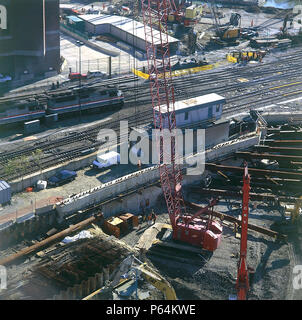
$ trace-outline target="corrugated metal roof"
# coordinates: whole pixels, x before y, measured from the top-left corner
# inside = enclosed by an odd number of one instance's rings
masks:
[[[224,103],[225,102],[225,98],[215,93],[210,93],[212,94],[209,94],[197,97],[175,102],[175,113],[183,111],[181,110],[186,110],[201,106],[205,106],[209,104],[213,104],[216,102]],[[164,106],[161,106],[161,113],[163,113],[167,112],[165,104]],[[158,110],[158,107],[155,108]]]
[[[104,24],[110,24],[120,29],[141,39],[145,40],[144,26],[142,23],[126,17],[111,15],[101,15],[90,14],[86,15],[81,15],[78,17],[96,26]],[[179,42],[179,40],[173,37],[169,36],[168,41],[170,43]],[[154,38],[159,38],[159,31],[154,30]],[[159,44],[159,39],[154,43]],[[152,39],[147,39],[149,43]]]

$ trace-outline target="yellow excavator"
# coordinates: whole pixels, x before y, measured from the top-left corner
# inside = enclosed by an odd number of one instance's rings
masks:
[[[144,279],[164,294],[166,300],[177,300],[177,297],[174,289],[168,281],[148,266],[145,262],[138,267],[137,268],[141,273]]]
[[[135,271],[135,275],[140,275],[149,283],[156,288],[162,292],[166,300],[178,300],[174,289],[168,281],[158,273],[145,263],[143,263],[138,259],[132,255],[130,255],[121,263],[119,268],[116,272],[112,281],[105,284],[105,287],[98,290],[94,292],[81,300],[90,300],[97,299],[97,297],[105,291],[111,290],[112,291],[118,291],[119,288],[123,286],[128,282],[131,281],[131,276],[130,276],[123,280],[121,280],[121,276],[128,273],[130,274],[130,271]],[[138,265],[134,265],[135,261]]]

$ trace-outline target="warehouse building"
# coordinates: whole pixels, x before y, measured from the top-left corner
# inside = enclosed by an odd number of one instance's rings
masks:
[[[108,34],[142,51],[146,52],[145,45],[146,47],[145,38],[145,33],[143,24],[132,19],[126,17],[106,15],[99,15],[89,14],[87,15],[79,15],[78,17],[85,21],[86,26],[85,28],[88,33],[95,36],[103,34]],[[171,54],[174,54],[178,48],[179,40],[173,37],[169,36],[169,41]],[[154,37],[159,39],[159,32],[155,31]]]
[[[8,75],[18,80],[24,76],[28,77],[33,76],[42,76],[46,73],[54,70],[59,71],[60,65],[60,44],[59,21],[59,0],[28,0],[24,1],[16,0],[0,0],[0,4],[6,8],[7,14],[7,29],[4,30],[0,28],[0,74]]]

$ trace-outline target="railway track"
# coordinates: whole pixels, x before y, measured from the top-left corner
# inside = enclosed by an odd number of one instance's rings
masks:
[[[251,107],[256,108],[263,105],[263,103],[273,103],[288,99],[288,96],[294,97],[301,94],[299,89],[302,89],[302,82],[293,79],[301,75],[300,69],[302,68],[299,64],[302,54],[292,55],[292,62],[280,69],[271,68],[264,73],[270,76],[263,79],[263,71],[260,79],[254,79],[250,82],[225,84],[226,80],[222,78],[231,72],[231,77],[227,79],[230,82],[239,77],[255,77],[259,71],[261,66],[242,68],[221,71],[210,74],[204,74],[196,76],[192,76],[180,79],[175,79],[174,83],[176,90],[176,99],[188,98],[210,92],[225,93],[232,94],[231,98],[227,98],[227,103],[224,109],[224,115],[231,115],[245,110]],[[94,150],[101,145],[97,140],[97,135],[100,129],[104,128],[119,129],[119,120],[114,120],[93,127],[80,132],[73,132],[68,136],[51,141],[39,141],[32,145],[15,151],[0,153],[0,177],[12,179],[20,177],[20,174],[9,175],[4,172],[4,167],[8,160],[14,159],[22,156],[26,156],[30,157],[38,148],[43,152],[43,157],[39,166],[35,164],[26,170],[26,175],[48,167],[54,165],[73,159],[81,155],[86,150]],[[145,98],[144,89],[149,92],[149,82],[133,88],[129,87],[125,90],[126,103],[123,112],[128,112],[135,102],[138,108],[144,106],[142,110],[133,115],[123,117],[121,118],[119,114],[119,119],[128,120],[130,125],[141,125],[152,121],[152,110],[149,108],[150,100]],[[291,83],[279,85],[278,83],[264,89],[257,88],[251,92],[240,94],[237,91],[253,86],[264,85],[274,82],[281,81],[289,77],[293,78]],[[199,89],[206,81],[208,87],[202,90]],[[74,146],[68,150],[63,150],[55,151],[61,148],[66,149],[66,146]],[[224,85],[217,86],[217,84],[224,82]],[[287,90],[293,86],[295,90]],[[240,104],[234,103],[240,99]],[[190,92],[184,91],[190,88]],[[281,63],[277,60],[276,64]],[[267,94],[270,96],[262,97]],[[253,98],[253,102],[249,101]],[[140,94],[141,98],[137,96]]]

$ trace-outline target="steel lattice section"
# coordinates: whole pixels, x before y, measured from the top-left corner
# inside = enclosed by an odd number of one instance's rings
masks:
[[[150,76],[150,88],[153,110],[154,128],[159,130],[163,134],[163,129],[168,129],[171,133],[177,128],[176,126],[174,89],[171,74],[171,66],[169,46],[169,41],[167,31],[167,18],[172,6],[171,2],[167,0],[158,1],[156,0],[142,0],[142,5],[148,64],[148,72]],[[184,202],[181,190],[181,184],[182,178],[180,166],[175,162],[176,156],[176,143],[175,138],[171,137],[171,146],[170,150],[171,154],[165,154],[166,151],[163,144],[163,135],[158,139],[159,148],[160,170],[160,176],[162,189],[164,194],[172,226],[176,225],[174,220],[185,212]],[[161,111],[162,104],[167,107],[166,117],[164,118]],[[162,163],[164,159],[169,159],[170,156],[171,164]],[[153,25],[159,30],[155,32]]]

